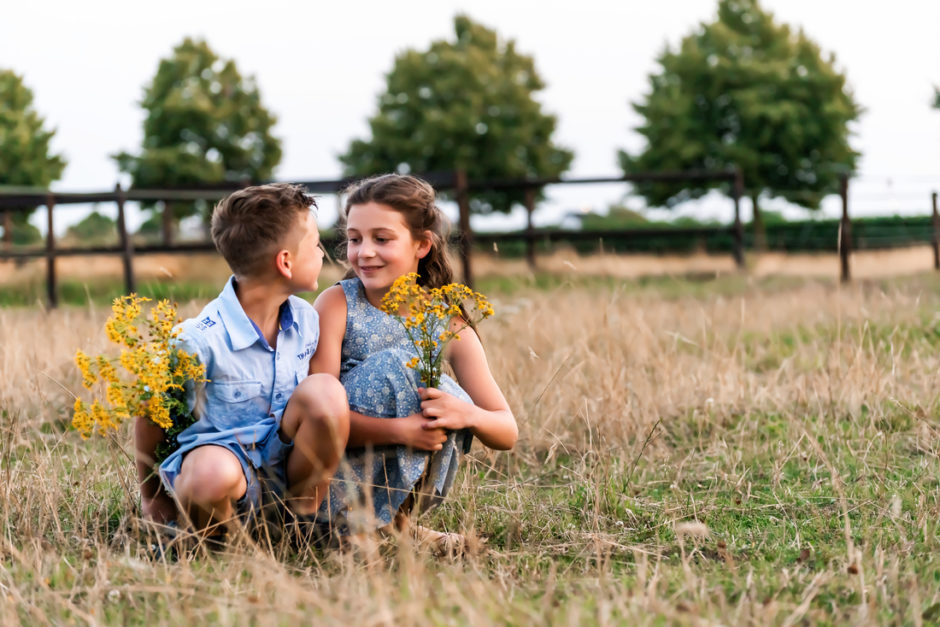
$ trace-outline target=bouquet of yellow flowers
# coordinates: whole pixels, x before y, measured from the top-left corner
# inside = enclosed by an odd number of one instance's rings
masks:
[[[134,416],[145,417],[166,431],[164,445],[173,443],[177,434],[194,422],[186,407],[184,386],[187,381],[205,382],[205,367],[198,362],[198,358],[178,348],[176,339],[179,333],[176,306],[163,299],[150,309],[149,315],[143,315],[141,305],[151,299],[132,294],[113,300],[111,317],[106,322],[105,329],[109,339],[123,348],[118,358],[101,355],[92,357],[80,350],[76,352],[75,361],[82,375],[82,384],[87,390],[104,389],[104,401],[95,397],[90,405],[78,397],[75,402],[72,424],[85,439],[95,432],[105,436],[109,430],[116,430],[122,422]],[[158,447],[158,461],[171,451],[164,447]]]
[[[462,284],[454,283],[430,289],[421,286],[417,283],[418,273],[409,273],[398,278],[383,298],[381,310],[398,319],[417,349],[418,355],[407,363],[408,367],[417,370],[422,384],[428,387],[439,387],[442,370],[443,348],[450,340],[460,340],[459,332],[471,325],[493,315],[494,309],[485,296]],[[462,326],[451,331],[451,320],[458,317]]]

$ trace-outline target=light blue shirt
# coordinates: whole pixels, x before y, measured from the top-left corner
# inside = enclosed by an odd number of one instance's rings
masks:
[[[295,387],[308,375],[310,358],[316,350],[319,333],[318,314],[308,302],[291,295],[281,307],[276,347],[272,348],[253,321],[244,313],[235,291],[235,280],[232,276],[218,297],[207,305],[198,316],[181,323],[180,348],[196,355],[205,366],[208,382],[194,386],[189,392],[188,401],[197,421],[178,436],[180,447],[161,464],[160,475],[171,490],[185,453],[198,446],[217,444],[230,449],[245,463],[257,468],[263,466],[264,446],[277,432],[284,409]]]

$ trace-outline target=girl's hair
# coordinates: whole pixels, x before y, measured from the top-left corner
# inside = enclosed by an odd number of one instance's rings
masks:
[[[431,249],[418,263],[419,284],[433,289],[452,282],[454,274],[446,246],[449,225],[444,215],[435,203],[435,192],[432,186],[423,180],[410,175],[386,174],[365,179],[354,183],[344,191],[347,198],[342,218],[345,223],[352,206],[372,202],[385,205],[402,214],[413,238],[424,239],[429,231],[431,236]],[[347,278],[353,276],[351,269],[347,274]],[[341,245],[344,254],[346,244]]]

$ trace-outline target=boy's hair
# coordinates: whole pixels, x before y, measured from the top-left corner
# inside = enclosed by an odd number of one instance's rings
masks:
[[[402,214],[405,222],[415,239],[425,239],[425,231],[431,232],[431,250],[418,264],[419,284],[431,288],[440,287],[453,281],[454,272],[446,250],[446,244],[449,226],[445,216],[436,205],[435,191],[430,184],[414,176],[394,174],[386,174],[355,182],[343,192],[348,196],[342,217],[346,219],[352,206],[371,202],[386,205]]]
[[[254,276],[262,273],[269,258],[281,248],[288,233],[296,225],[297,216],[317,207],[315,200],[302,186],[285,183],[277,183],[244,188],[229,195],[216,205],[211,220],[211,237],[217,249],[237,276]]]

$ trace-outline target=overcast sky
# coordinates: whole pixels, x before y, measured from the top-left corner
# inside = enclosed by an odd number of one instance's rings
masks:
[[[234,58],[241,72],[256,76],[264,102],[279,118],[274,132],[283,140],[283,158],[275,177],[286,181],[337,177],[341,172],[337,157],[353,138],[367,136],[366,118],[373,113],[395,54],[407,48],[425,48],[433,39],[452,38],[452,16],[461,11],[517,42],[519,50],[532,55],[547,87],[538,97],[559,119],[557,142],[576,150],[572,176],[617,175],[616,149],[637,150],[643,144],[631,129],[639,122],[629,105],[643,95],[658,53],[716,14],[715,0],[656,0],[500,1],[406,0],[399,2],[258,2],[199,0],[140,3],[94,0],[83,2],[0,0],[0,66],[20,73],[35,95],[35,106],[57,132],[52,146],[69,160],[58,190],[110,189],[120,176],[109,154],[139,147],[143,115],[138,103],[159,62],[185,35],[205,38],[219,55]],[[833,52],[865,110],[852,142],[863,154],[859,180],[853,183],[854,214],[926,212],[931,188],[940,188],[940,111],[930,109],[934,84],[940,84],[940,3],[935,0],[763,0],[779,20],[801,27],[827,51]],[[580,187],[549,190],[553,201],[540,211],[542,221],[554,220],[568,211],[604,207],[624,194],[624,186]],[[686,207],[683,211],[726,218],[729,204],[715,199]],[[825,213],[837,210],[830,201]]]

